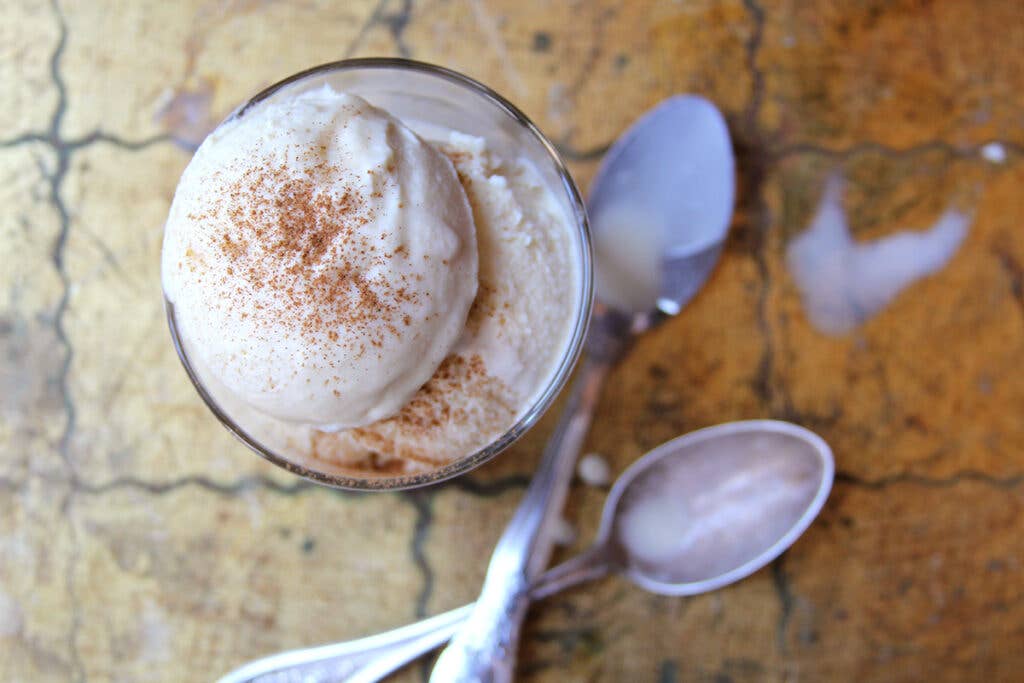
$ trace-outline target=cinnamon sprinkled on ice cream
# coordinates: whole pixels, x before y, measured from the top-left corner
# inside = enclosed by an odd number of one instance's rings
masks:
[[[210,369],[242,400],[274,417],[332,429],[361,426],[394,415],[432,375],[459,338],[477,288],[476,232],[466,195],[449,160],[391,116],[356,97],[315,90],[277,105],[259,108],[219,128],[204,142],[182,176],[167,222],[164,250],[165,287],[183,327]]]
[[[257,439],[287,457],[317,469],[330,466],[391,474],[429,470],[478,450],[511,427],[546,386],[563,353],[576,315],[579,276],[575,245],[567,216],[528,161],[497,158],[479,137],[413,127],[432,141],[428,142],[394,118],[357,97],[323,88],[262,105],[220,126],[199,149],[180,182],[167,223],[163,255],[163,284],[192,364],[215,400]]]

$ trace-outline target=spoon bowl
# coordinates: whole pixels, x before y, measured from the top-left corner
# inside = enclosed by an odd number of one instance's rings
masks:
[[[587,204],[597,264],[595,271],[598,299],[620,311],[642,314],[654,309],[675,316],[703,285],[718,260],[733,212],[735,189],[735,162],[728,128],[720,111],[707,99],[692,95],[676,95],[663,101],[640,117],[609,149],[592,183]]]
[[[803,533],[819,513],[832,487],[835,463],[829,445],[815,433],[792,423],[772,420],[753,420],[725,423],[691,432],[658,446],[635,462],[616,480],[605,503],[597,536],[590,549],[543,574],[530,588],[530,599],[540,600],[573,585],[611,573],[622,573],[642,589],[665,596],[689,596],[716,590],[748,576],[777,558]]]
[[[722,424],[692,432],[661,445],[631,465],[615,483],[606,504],[596,545],[607,544],[621,563],[621,571],[644,590],[665,595],[694,595],[715,590],[748,576],[778,557],[803,533],[822,508],[830,490],[834,474],[834,462],[830,448],[818,435],[794,424],[770,420],[755,420]]]

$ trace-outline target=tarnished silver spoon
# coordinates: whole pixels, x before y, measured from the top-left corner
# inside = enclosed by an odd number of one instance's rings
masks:
[[[541,599],[580,582],[618,571],[645,590],[664,595],[694,595],[721,588],[755,572],[780,555],[803,533],[820,511],[830,491],[835,469],[830,447],[815,433],[790,423],[768,420],[725,423],[690,433],[659,446],[631,465],[615,482],[606,502],[598,535],[590,549],[541,575],[528,590],[529,600]],[[420,655],[440,646],[467,621],[472,604],[424,621],[369,638],[272,656],[248,665],[221,679],[219,683],[320,683],[377,681]]]

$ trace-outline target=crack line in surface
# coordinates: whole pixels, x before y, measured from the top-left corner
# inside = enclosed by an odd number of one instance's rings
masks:
[[[412,0],[400,0],[401,6],[396,12],[390,13],[384,12],[390,0],[380,0],[361,27],[345,52],[345,58],[351,58],[362,46],[370,32],[374,27],[383,25],[387,28],[395,44],[396,49],[402,57],[407,58],[411,57],[411,51],[404,39],[404,32],[411,19],[412,9]]]
[[[384,7],[388,0],[380,0],[362,25],[356,35],[350,43],[344,55],[346,59],[354,56],[357,51],[361,48],[363,42],[371,29],[379,23]]]
[[[171,135],[166,133],[154,135],[140,140],[127,140],[102,130],[96,130],[80,138],[71,140],[64,143],[58,140],[54,144],[58,146],[63,143],[70,151],[101,143],[131,151],[141,150],[158,144],[167,143],[174,144],[175,140]]]
[[[69,478],[47,476],[42,473],[32,473],[32,477],[54,485],[67,485],[78,494],[93,496],[102,496],[117,491],[142,491],[154,495],[163,495],[188,487],[200,488],[220,495],[231,496],[255,490],[261,490],[285,496],[293,496],[310,491],[324,491],[350,500],[374,498],[379,492],[345,490],[331,488],[297,476],[285,483],[262,475],[247,476],[233,481],[220,482],[201,475],[189,475],[166,481],[150,481],[136,477],[123,477],[100,483],[91,483],[79,477]],[[510,475],[493,481],[477,482],[472,480],[451,482],[446,485],[452,489],[482,498],[496,497],[506,492],[525,488],[529,482],[528,475]],[[432,510],[429,502],[423,505],[413,494],[431,496],[446,489],[440,488],[427,492],[403,492],[406,497],[423,517],[420,522],[424,527],[421,531],[425,534],[432,517]],[[0,490],[20,491],[29,483],[11,478],[0,477]]]
[[[67,89],[60,70],[60,63],[67,45],[68,31],[66,20],[57,0],[51,0],[52,11],[58,24],[59,38],[50,60],[50,77],[57,92],[57,101],[49,125],[48,140],[56,155],[56,166],[48,177],[50,188],[50,201],[59,216],[59,230],[50,255],[63,289],[53,317],[54,335],[65,350],[57,380],[66,419],[57,446],[58,454],[65,464],[73,486],[78,475],[69,453],[69,447],[75,426],[76,414],[69,383],[73,352],[72,344],[64,326],[65,316],[70,305],[71,281],[65,266],[65,249],[70,229],[70,217],[61,195],[62,187],[69,165],[71,149],[60,143],[61,126],[67,109]],[[75,492],[72,487],[61,506],[67,512],[62,516],[68,526],[70,551],[67,568],[66,583],[71,610],[71,622],[68,634],[68,646],[73,678],[78,683],[84,683],[87,676],[77,641],[81,625],[81,611],[74,576],[79,559],[80,551],[74,525],[70,521],[69,514]]]
[[[448,483],[449,487],[474,496],[484,498],[491,498],[499,496],[511,490],[525,489],[529,485],[530,476],[526,474],[513,474],[496,479],[481,481],[468,477],[459,477]]]
[[[62,185],[69,165],[69,149],[53,144],[57,158],[55,167],[49,177],[51,203],[58,214],[59,230],[50,256],[62,285],[62,292],[54,313],[54,323],[55,335],[65,351],[58,376],[58,385],[66,415],[66,422],[58,442],[58,451],[73,477],[77,475],[68,451],[75,424],[76,414],[69,387],[69,378],[73,354],[72,346],[64,325],[64,318],[70,304],[71,283],[65,267],[65,250],[70,228],[70,216],[61,196]],[[52,7],[59,24],[59,39],[50,61],[50,75],[57,92],[57,103],[49,125],[48,137],[52,141],[60,140],[60,129],[67,105],[66,87],[60,72],[60,62],[67,43],[67,25],[57,0],[52,0]]]
[[[571,101],[577,97],[595,71],[605,46],[605,34],[608,20],[616,14],[616,8],[612,7],[605,9],[596,15],[591,23],[590,32],[592,39],[590,48],[586,55],[581,61],[578,74],[569,85],[566,94]]]
[[[50,76],[57,91],[57,103],[49,125],[47,142],[56,155],[56,164],[51,174],[43,172],[49,182],[50,202],[58,215],[59,229],[51,253],[51,260],[58,275],[62,291],[54,312],[53,323],[55,337],[64,350],[57,378],[57,384],[65,414],[65,422],[57,444],[57,451],[74,483],[78,475],[69,451],[76,422],[76,410],[71,394],[69,382],[74,350],[65,327],[65,317],[70,304],[71,280],[65,267],[65,250],[70,230],[70,215],[61,195],[63,183],[69,166],[71,149],[60,143],[60,129],[67,105],[67,91],[60,70],[60,61],[67,43],[67,25],[57,0],[52,0],[51,4],[59,26],[59,39],[50,61]],[[85,668],[76,642],[81,624],[80,608],[74,578],[79,552],[74,525],[67,521],[71,537],[66,582],[71,609],[71,623],[68,635],[68,645],[74,680],[79,683],[84,683],[86,676]],[[73,490],[69,492],[62,506],[68,512],[73,499]]]
[[[608,152],[613,143],[611,142],[602,143],[586,149],[576,149],[567,139],[557,142],[553,142],[553,144],[560,155],[569,161],[578,162],[585,162],[599,160]]]
[[[409,58],[412,54],[410,49],[404,39],[404,32],[411,19],[412,7],[412,0],[401,0],[401,8],[396,12],[385,16],[384,20],[394,41],[399,53],[402,57]]]
[[[165,482],[151,482],[133,477],[120,478],[100,484],[91,484],[78,479],[71,480],[72,488],[77,492],[88,495],[102,495],[119,490],[139,490],[154,495],[162,495],[184,488],[194,486],[220,495],[233,496],[243,492],[259,489],[287,496],[292,496],[308,490],[320,490],[325,488],[305,479],[298,478],[291,484],[281,483],[263,476],[244,477],[233,482],[218,482],[201,475],[191,475]],[[339,495],[356,493],[338,491]]]
[[[772,416],[777,417],[794,411],[787,387],[774,383],[776,349],[775,338],[768,312],[770,295],[773,285],[771,272],[766,252],[769,233],[772,226],[771,212],[764,196],[764,185],[770,158],[766,151],[766,139],[759,128],[758,121],[765,88],[763,75],[758,66],[758,57],[762,44],[766,17],[763,8],[754,0],[744,0],[744,5],[754,24],[752,32],[745,46],[747,67],[751,78],[750,100],[735,128],[734,146],[738,157],[737,164],[745,187],[735,213],[746,217],[748,236],[748,247],[761,282],[757,297],[756,318],[758,329],[763,339],[763,350],[752,382],[754,391]]]
[[[47,135],[39,133],[29,132],[10,139],[0,141],[0,148],[11,148],[30,143],[36,143],[53,144]]]
[[[421,573],[423,580],[423,586],[415,601],[415,617],[420,620],[426,616],[428,603],[433,593],[434,575],[424,551],[424,546],[433,518],[433,495],[427,492],[414,490],[402,493],[403,498],[413,506],[417,514],[412,538],[410,544],[410,551],[415,565]]]
[[[87,679],[84,663],[78,650],[77,639],[82,625],[81,612],[81,606],[75,579],[75,572],[80,556],[80,547],[75,525],[70,522],[71,507],[74,501],[75,490],[69,490],[61,506],[63,513],[63,518],[68,521],[69,539],[69,552],[65,579],[71,611],[70,617],[71,621],[68,637],[68,644],[72,667],[77,683],[84,683]]]
[[[742,215],[747,216],[751,255],[755,265],[761,285],[758,289],[756,307],[756,325],[763,339],[763,348],[753,380],[753,389],[773,417],[794,412],[785,386],[774,381],[776,352],[774,331],[769,316],[769,300],[773,285],[773,280],[766,252],[768,237],[772,222],[770,210],[763,195],[763,188],[766,171],[765,162],[760,151],[760,142],[755,140],[744,149],[747,159],[744,174],[749,190]]]
[[[61,284],[61,293],[53,313],[53,325],[55,336],[64,351],[57,376],[57,383],[65,415],[65,423],[57,443],[57,451],[71,476],[72,483],[77,482],[78,474],[69,452],[76,424],[76,411],[69,384],[74,352],[65,324],[66,315],[70,306],[72,282],[66,268],[66,248],[71,228],[71,216],[62,196],[63,187],[73,152],[97,144],[107,144],[133,151],[171,140],[168,135],[159,135],[137,141],[127,140],[101,130],[96,130],[80,138],[65,140],[60,133],[68,104],[67,88],[61,70],[61,63],[68,41],[67,23],[57,0],[51,0],[51,7],[59,29],[57,43],[49,61],[50,78],[57,94],[56,104],[45,132],[31,132],[0,142],[0,148],[11,148],[26,144],[41,143],[51,148],[56,157],[55,165],[51,171],[40,165],[40,171],[49,186],[49,203],[58,215],[58,231],[49,256]],[[111,252],[101,243],[101,250],[107,261],[111,262]],[[112,265],[117,266],[115,258]]]
[[[999,263],[1009,280],[1010,292],[1020,309],[1022,314],[1024,314],[1024,269],[1013,254],[1006,248],[992,250]]]
[[[754,28],[750,38],[746,45],[746,60],[752,81],[751,86],[751,98],[745,113],[745,124],[748,130],[752,132],[758,129],[758,117],[763,100],[764,90],[764,81],[763,74],[757,64],[758,54],[762,45],[765,21],[765,13],[762,7],[754,0],[744,0],[744,5],[754,21]]]
[[[794,598],[791,586],[784,567],[784,555],[776,559],[771,566],[773,584],[780,603],[780,613],[777,624],[776,637],[776,645],[779,652],[784,656],[787,652],[786,633],[793,606]]]
[[[174,138],[168,134],[160,134],[137,140],[128,140],[102,130],[95,130],[80,138],[67,140],[54,136],[52,132],[42,133],[34,132],[26,133],[10,139],[0,141],[0,148],[12,148],[31,143],[41,143],[49,146],[59,153],[67,153],[102,143],[129,151],[138,151],[158,144],[175,142]]]
[[[757,212],[762,214],[761,218],[752,225],[751,229],[758,231],[753,257],[761,280],[761,285],[757,299],[757,326],[763,338],[764,346],[754,379],[754,391],[764,403],[771,411],[775,402],[775,384],[773,380],[775,365],[775,347],[774,336],[768,316],[768,301],[772,283],[770,269],[764,252],[766,248],[764,244],[770,220],[767,216],[768,209],[759,191],[754,201]],[[756,181],[760,184],[763,180],[759,173]]]
[[[934,140],[907,147],[900,148],[873,141],[860,142],[844,148],[831,148],[812,143],[800,143],[783,146],[770,152],[771,158],[775,161],[802,154],[824,156],[841,160],[845,160],[861,155],[876,154],[890,158],[899,159],[907,158],[931,152],[938,152],[954,158],[985,160],[981,156],[983,148],[989,144],[997,143],[1016,154],[1024,155],[1024,146],[1012,142],[992,141],[970,146],[958,146],[939,140]]]
[[[966,481],[982,484],[1002,489],[1012,490],[1024,483],[1024,473],[1010,475],[1005,477],[999,477],[976,470],[963,470],[944,477],[932,477],[908,473],[902,473],[874,479],[867,479],[848,472],[838,471],[835,475],[835,483],[875,490],[880,490],[892,485],[905,484],[933,488],[950,488]]]

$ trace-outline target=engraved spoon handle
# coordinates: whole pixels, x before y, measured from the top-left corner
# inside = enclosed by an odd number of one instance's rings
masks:
[[[448,640],[470,613],[473,605],[467,605],[433,617],[380,634],[352,641],[280,653],[251,662],[219,679],[218,683],[339,683],[369,683],[379,680],[423,654],[436,648]]]

